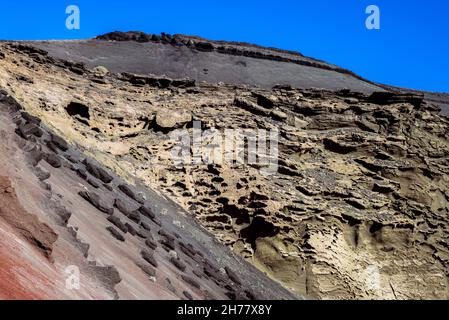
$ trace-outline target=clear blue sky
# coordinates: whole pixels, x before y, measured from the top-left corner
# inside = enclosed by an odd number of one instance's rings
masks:
[[[197,35],[212,39],[242,41],[299,51],[303,54],[330,62],[351,70],[373,81],[417,89],[449,92],[449,0],[369,0],[323,0],[303,1],[229,0],[225,1],[203,0],[178,1],[130,0],[126,1],[102,0],[60,0],[56,1],[4,0],[1,5],[0,18],[0,39],[68,39],[87,38],[111,31],[141,30],[150,33],[180,33]],[[65,26],[65,7],[70,4],[78,5],[81,12],[81,29],[69,31]],[[377,5],[381,11],[381,30],[367,30],[365,26],[365,8],[371,4]]]

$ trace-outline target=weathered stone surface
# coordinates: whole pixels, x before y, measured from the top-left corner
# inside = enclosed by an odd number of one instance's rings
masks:
[[[151,231],[151,226],[147,223],[143,221],[139,224],[146,230],[149,231]]]
[[[159,267],[158,266],[158,264],[154,257],[152,252],[148,250],[145,249],[141,251],[141,255],[143,259],[149,263],[155,268]]]
[[[110,226],[106,228],[114,238],[122,242],[126,241],[125,240],[124,236],[115,228],[111,226]]]
[[[67,151],[68,149],[68,145],[66,141],[61,137],[55,134],[51,134],[51,140],[59,149],[63,151]]]
[[[43,169],[39,167],[36,167],[35,170],[36,175],[40,181],[43,181],[49,179],[51,175],[48,171],[46,171]]]
[[[118,187],[122,192],[132,199],[141,204],[142,204],[146,201],[145,200],[142,195],[137,193],[129,186],[124,184],[120,184]]]
[[[114,207],[116,207],[120,212],[129,217],[131,215],[136,211],[135,206],[134,206],[128,202],[125,201],[120,198],[116,198],[114,202]]]
[[[141,226],[140,226],[138,230],[137,231],[137,235],[141,238],[145,239],[149,238],[152,239],[152,236],[150,231]]]
[[[145,264],[141,263],[137,263],[137,266],[142,269],[143,272],[150,277],[156,277],[156,271],[152,266]]]
[[[188,123],[192,121],[192,117],[191,113],[184,111],[177,111],[161,110],[157,112],[155,119],[155,128],[161,131],[166,132],[181,128]]]
[[[43,159],[53,167],[55,168],[59,168],[62,166],[62,162],[61,158],[57,155],[52,153],[46,153],[43,155]]]
[[[246,99],[237,97],[234,101],[234,104],[238,107],[248,111],[256,115],[267,116],[271,115],[270,114],[270,110],[264,108],[258,105],[257,104],[247,100]]]
[[[146,206],[141,206],[139,209],[140,213],[149,218],[153,220],[156,216],[155,215],[151,209],[152,208],[150,208]]]
[[[103,182],[105,183],[109,183],[113,180],[113,176],[110,174],[104,169],[96,165],[90,161],[86,159],[83,163],[85,164],[87,171],[95,177],[99,179]]]
[[[35,124],[35,125],[39,126],[41,122],[41,120],[39,118],[32,115],[24,111],[22,111],[21,114],[22,117],[26,122]]]
[[[270,115],[274,120],[283,121],[287,120],[288,119],[288,115],[280,110],[273,110]]]
[[[102,66],[98,66],[94,68],[93,67],[92,71],[95,75],[99,77],[103,77],[107,75],[109,72],[109,71],[106,67]]]
[[[201,288],[199,282],[194,279],[183,274],[182,273],[181,277],[184,281],[193,287],[197,289],[199,289]]]
[[[113,215],[112,215],[107,218],[108,222],[109,221],[122,231],[122,232],[126,234],[128,232],[128,228],[117,216]]]
[[[114,213],[114,209],[109,205],[103,201],[99,195],[93,192],[84,191],[80,191],[79,194],[80,196],[90,203],[99,210],[109,215],[111,215]]]
[[[93,178],[88,178],[87,181],[90,185],[97,189],[100,188],[100,183]]]
[[[57,206],[55,209],[56,212],[60,221],[61,225],[66,226],[72,214],[68,209],[62,206]]]
[[[125,227],[126,225],[127,230],[130,234],[134,236],[137,235],[137,231],[136,231],[135,227],[128,223],[125,223]]]
[[[28,140],[29,138],[30,140],[30,136],[33,135],[37,137],[41,137],[43,133],[42,132],[42,131],[36,124],[32,123],[28,123],[24,124],[19,124],[17,129],[16,132],[17,133],[23,138]]]
[[[183,272],[186,270],[186,265],[181,260],[177,259],[176,259],[172,257],[170,260],[171,263],[178,269]]]
[[[448,258],[443,244],[447,243],[448,183],[449,149],[447,137],[449,123],[429,100],[412,94],[357,92],[352,90],[330,91],[318,89],[296,89],[291,84],[263,87],[198,83],[197,87],[186,90],[175,84],[177,80],[154,76],[108,74],[108,87],[52,66],[38,65],[39,69],[52,67],[52,79],[46,76],[47,69],[33,73],[33,83],[19,80],[12,74],[10,84],[26,94],[28,112],[42,115],[44,122],[58,127],[58,133],[89,151],[102,163],[129,182],[136,178],[168,199],[176,202],[193,217],[223,244],[289,289],[323,299],[385,298],[390,299],[430,299],[447,297]],[[268,175],[264,174],[262,162],[206,164],[202,162],[178,166],[174,164],[172,150],[176,143],[169,134],[176,129],[186,129],[190,135],[193,120],[201,121],[203,132],[214,127],[221,132],[227,129],[279,129],[275,170]],[[139,208],[142,219],[151,225],[154,236],[142,227],[132,239],[143,246],[145,240],[162,241],[155,256],[174,257],[172,248],[194,274],[215,287],[218,298],[224,298],[223,289],[232,299],[257,297],[263,290],[239,288],[248,285],[250,275],[243,276],[238,268],[225,269],[227,260],[206,262],[197,248],[189,246],[183,236],[190,226],[185,219],[176,219],[174,210],[164,211],[165,207],[149,199],[154,212]],[[265,56],[227,44],[212,42],[213,53],[225,54],[236,48],[233,62],[251,68],[242,57],[270,60],[265,50]],[[55,80],[55,91],[66,92],[84,106],[72,105],[67,110],[75,121],[53,108],[61,105],[60,96],[47,94],[40,84]],[[173,48],[183,43],[198,54],[194,44],[199,40],[165,36],[150,39]],[[4,72],[16,72],[10,61],[15,58],[22,74],[29,74],[31,69],[21,62],[21,55],[8,51]],[[380,274],[380,290],[372,290],[366,281],[374,271]],[[164,223],[164,229],[169,236],[155,234],[159,229],[145,218],[155,219],[155,213]],[[44,139],[26,133],[28,140],[19,139],[24,150]],[[201,150],[214,147],[218,142],[205,134]],[[177,122],[175,113],[181,110],[192,116]],[[82,84],[88,81],[89,89],[66,82],[69,77]],[[102,191],[118,193],[117,182]],[[313,69],[318,62],[297,57]],[[343,72],[342,82],[354,76]],[[16,123],[27,121],[17,114]],[[242,149],[239,155],[246,157],[249,153]],[[189,155],[194,155],[193,150],[186,148]],[[197,70],[205,74],[213,70]],[[183,290],[177,290],[179,299]]]
[[[150,248],[153,250],[155,250],[158,246],[156,242],[154,240],[150,239],[146,239],[145,244]]]

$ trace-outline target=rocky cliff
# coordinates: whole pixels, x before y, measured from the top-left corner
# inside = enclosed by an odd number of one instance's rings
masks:
[[[44,169],[69,166],[71,191],[60,189],[55,193],[77,206],[70,210],[78,218],[69,220],[69,224],[79,228],[85,243],[90,243],[89,255],[115,266],[126,284],[114,293],[127,297],[136,290],[134,274],[126,277],[119,270],[128,270],[130,262],[164,261],[161,278],[156,275],[155,284],[167,288],[166,278],[183,283],[173,296],[180,297],[184,291],[195,298],[210,298],[205,292],[221,297],[243,298],[229,287],[231,283],[240,283],[247,298],[274,297],[296,298],[302,295],[326,299],[384,298],[389,299],[448,299],[448,246],[449,122],[440,109],[419,92],[388,90],[321,62],[313,66],[267,58],[267,54],[303,60],[301,55],[238,44],[217,44],[183,36],[161,39],[137,34],[109,34],[86,42],[1,43],[0,83],[5,96],[13,97],[29,116],[16,116],[17,134],[21,137],[40,134],[33,122],[34,117],[78,151],[72,160],[70,152],[61,154],[57,142],[46,136],[21,144],[34,155],[34,144],[42,145]],[[176,144],[172,134],[179,128],[192,135],[197,121],[203,130],[252,129],[279,130],[277,169],[274,174],[266,175],[258,164],[220,163],[198,163],[186,166],[175,165],[171,151]],[[163,74],[151,64],[136,65],[142,51],[151,58],[156,51],[182,64],[189,51],[189,63],[196,68],[212,61],[214,66],[245,57],[247,66],[262,62],[268,68],[309,68],[272,87],[268,81],[258,86],[253,75],[241,83],[242,65],[220,84],[218,68],[208,81],[205,71],[198,77],[185,78],[192,69],[167,68]],[[150,191],[143,199],[162,204],[151,208],[151,212],[175,211],[168,217],[161,213],[154,222],[135,193],[121,186],[126,182]],[[122,225],[126,223],[133,228],[156,230],[147,244]],[[222,244],[256,267],[261,273],[228,253],[214,253]],[[143,295],[155,297],[156,288],[147,282],[140,287]],[[202,291],[182,277],[186,268],[187,277],[207,289]],[[119,65],[130,49],[136,51],[127,64]],[[151,257],[140,252],[146,245],[157,251]],[[100,248],[111,240],[114,247],[108,255]],[[85,210],[97,210],[94,224],[86,215]],[[199,148],[205,150],[212,142],[206,136]],[[134,266],[135,277],[143,278],[142,270]],[[221,46],[230,47],[234,54],[218,50]],[[213,278],[222,267],[224,279]],[[199,276],[194,271],[196,262],[202,267]],[[139,214],[140,228],[134,219],[135,209]],[[96,239],[98,230],[107,241]],[[122,264],[121,255],[132,256]],[[322,86],[314,88],[313,78]],[[118,195],[128,197],[124,204]],[[67,62],[68,54],[76,60]],[[252,69],[258,76],[262,69]],[[175,251],[179,260],[173,261]],[[216,244],[211,234],[221,243]]]

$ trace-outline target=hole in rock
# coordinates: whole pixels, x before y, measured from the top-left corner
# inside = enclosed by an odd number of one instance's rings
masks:
[[[90,119],[89,107],[77,102],[71,102],[66,108],[67,113],[72,117],[77,116],[84,118],[88,120]]]

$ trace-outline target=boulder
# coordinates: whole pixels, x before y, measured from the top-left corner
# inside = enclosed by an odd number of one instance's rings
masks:
[[[45,161],[53,167],[55,168],[59,168],[62,166],[62,162],[61,158],[57,155],[52,153],[44,153],[43,158]]]
[[[51,151],[56,154],[58,154],[59,150],[59,149],[53,142],[49,141],[48,142],[47,140],[46,145],[50,151]]]
[[[120,184],[118,187],[120,191],[121,191],[126,195],[140,204],[144,204],[145,200],[141,194],[137,193],[129,186],[124,184]]]
[[[160,229],[162,230],[159,230],[158,234],[162,237],[169,239],[173,241],[175,240],[175,238],[164,230]]]
[[[151,209],[152,208],[150,208],[146,206],[142,206],[139,208],[139,212],[145,216],[153,220],[154,218],[155,220],[155,215]]]
[[[38,126],[40,125],[41,121],[39,118],[32,115],[24,111],[22,111],[21,114],[22,118],[28,123],[32,123]]]
[[[153,239],[153,238],[150,231],[147,230],[141,226],[140,227],[138,231],[137,229],[137,235],[141,238],[146,239],[148,238]]]
[[[141,255],[143,259],[149,263],[154,267],[157,268],[158,266],[158,264],[154,257],[152,252],[148,250],[145,249],[141,251]]]
[[[167,132],[184,127],[184,126],[192,121],[192,114],[189,112],[181,111],[165,110],[161,110],[157,112],[154,122],[154,126],[157,131]]]
[[[150,239],[146,239],[145,244],[150,248],[153,250],[155,250],[158,246],[156,242],[154,240]]]
[[[35,173],[37,177],[40,181],[44,181],[50,178],[51,174],[43,169],[39,167],[35,167]]]
[[[111,215],[114,213],[114,209],[109,205],[104,202],[100,197],[99,195],[93,192],[84,191],[80,191],[79,194],[80,196],[90,203],[96,208],[102,212],[107,213],[105,214]]]
[[[43,133],[42,129],[39,128],[36,124],[32,123],[27,123],[25,124],[21,123],[23,124],[19,124],[16,130],[16,133],[23,138],[27,140],[29,140],[31,135],[33,135],[37,137],[42,137]]]
[[[141,221],[141,217],[138,211],[136,210],[134,211],[132,211],[128,216],[129,219],[136,223],[139,223]]]
[[[201,42],[196,42],[194,45],[195,49],[199,51],[208,52],[214,51],[214,47],[211,43],[203,41]]]
[[[77,168],[76,171],[78,175],[81,179],[86,180],[87,178],[87,174],[86,170],[85,170],[81,168]]]
[[[100,185],[94,178],[91,178],[87,179],[87,182],[93,187],[97,189],[101,186]]]
[[[106,67],[102,66],[98,66],[94,68],[93,67],[92,72],[93,74],[98,77],[103,77],[110,73],[109,71]]]
[[[124,236],[118,230],[111,226],[110,226],[106,228],[111,234],[113,237],[120,241],[124,242],[125,240]]]
[[[171,250],[175,250],[176,249],[175,242],[173,239],[167,238],[163,237],[165,238],[160,239],[159,242],[160,243],[167,248]]]
[[[36,144],[29,152],[28,154],[30,161],[31,165],[34,167],[38,165],[41,160],[42,160],[44,155],[42,151],[42,149],[40,145]]]
[[[135,236],[137,233],[136,229],[130,224],[129,223],[125,223],[125,227],[126,225],[127,230],[131,235]]]
[[[128,232],[128,228],[126,226],[117,216],[113,215],[110,216],[106,219],[113,224],[118,228],[124,233],[126,234]]]
[[[104,183],[109,183],[113,180],[113,176],[110,174],[104,169],[99,166],[95,165],[95,164],[88,160],[84,160],[83,164],[84,163],[88,172],[92,175],[100,180]]]
[[[55,211],[57,214],[61,225],[66,226],[72,214],[72,213],[65,208],[66,207],[59,206],[57,207],[56,207]]]
[[[181,261],[182,260],[176,259],[172,257],[171,259],[170,257],[170,262],[178,269],[183,272],[186,270],[186,265]]]
[[[114,202],[114,207],[115,207],[122,213],[126,216],[132,215],[131,214],[134,210],[135,212],[135,208],[129,203],[119,198],[116,198]]]
[[[179,242],[179,246],[181,251],[188,256],[193,259],[195,259],[196,253],[192,246],[184,244],[185,243]]]
[[[156,272],[155,268],[146,264],[144,264],[139,262],[135,264],[144,272],[144,273],[150,277],[154,277],[156,276]]]
[[[200,289],[200,284],[194,279],[183,274],[184,275],[181,275],[182,280],[183,280],[187,283],[193,287],[197,289]]]
[[[60,136],[53,134],[51,134],[51,142],[55,145],[61,150],[65,152],[66,151],[68,150],[68,145],[66,141],[62,138]]]

